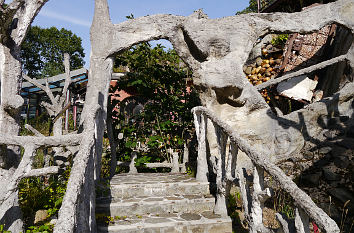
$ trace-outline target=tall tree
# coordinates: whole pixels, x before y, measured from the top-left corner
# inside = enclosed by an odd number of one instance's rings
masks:
[[[256,13],[258,11],[258,7],[257,0],[250,0],[249,2],[249,6],[244,9],[244,10],[236,12],[236,15],[243,14],[252,13]]]
[[[84,63],[84,50],[81,44],[82,43],[82,39],[69,30],[62,28],[60,30],[55,27],[47,28],[43,28],[36,26],[30,27],[30,29],[21,47],[21,57],[23,61],[23,67],[28,76],[35,78],[40,78],[48,76],[53,76],[64,72],[64,67],[62,61],[64,53],[68,53],[71,58],[70,63],[71,69],[77,69],[83,67]]]
[[[130,153],[140,145],[145,147],[138,155],[138,161],[145,162],[156,160],[169,159],[168,153],[169,149],[183,149],[183,145],[187,138],[190,138],[193,130],[193,118],[191,113],[191,109],[199,104],[198,94],[191,84],[191,72],[178,56],[175,50],[165,50],[163,46],[159,45],[153,48],[147,43],[142,43],[135,46],[116,57],[115,64],[116,67],[129,67],[130,72],[125,77],[118,81],[116,88],[124,90],[133,90],[137,95],[126,99],[119,103],[120,113],[112,123],[120,125],[119,133],[123,133],[125,139],[120,141],[118,154],[122,157],[126,157],[130,158]],[[112,114],[112,108],[109,108],[109,114]]]

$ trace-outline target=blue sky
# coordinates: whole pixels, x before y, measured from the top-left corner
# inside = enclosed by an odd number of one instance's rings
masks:
[[[111,19],[113,23],[118,23],[126,20],[125,16],[133,14],[136,18],[142,16],[163,13],[181,15],[186,16],[192,14],[194,10],[202,8],[206,14],[208,14],[210,18],[219,18],[234,15],[236,11],[244,9],[248,4],[249,0],[144,0],[108,0],[110,8]],[[51,0],[44,6],[32,24],[44,27],[49,27],[54,26],[60,29],[63,27],[70,30],[77,35],[82,38],[82,42],[85,52],[85,67],[89,68],[90,44],[89,31],[94,9],[94,0]]]

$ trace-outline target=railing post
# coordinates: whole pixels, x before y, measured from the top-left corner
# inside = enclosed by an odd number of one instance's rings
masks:
[[[235,179],[236,161],[237,161],[238,149],[237,145],[230,140],[229,151],[227,163],[226,172],[226,178],[231,181]]]
[[[296,232],[299,233],[310,233],[309,222],[309,218],[307,214],[300,208],[296,208],[295,219],[295,224]]]
[[[206,129],[207,119],[205,115],[203,114],[197,113],[194,111],[193,113],[194,117],[194,121],[195,125],[197,138],[198,142],[198,151],[197,166],[197,170],[196,179],[201,182],[208,182],[208,167],[207,163],[206,146]]]
[[[135,166],[135,160],[137,157],[137,152],[135,151],[134,150],[131,154],[131,161],[129,167],[129,172],[130,174],[134,174],[138,173],[138,172]]]
[[[174,151],[171,150],[172,154],[172,168],[171,173],[179,173],[179,157],[178,152]]]
[[[264,189],[264,171],[260,166],[256,165],[255,164],[253,175],[254,178],[253,181],[252,206],[251,209],[250,218],[251,216],[250,232],[258,232],[259,230],[263,231],[265,228],[263,224],[263,214],[264,202],[270,197],[271,197],[270,191],[268,188]]]
[[[186,173],[187,172],[186,165],[189,161],[189,151],[186,141],[184,144],[183,159],[183,165],[181,169],[182,174],[183,173]]]
[[[226,173],[225,169],[226,151],[226,145],[228,137],[227,136],[216,123],[215,125],[214,123],[215,131],[217,138],[219,156],[217,160],[216,169],[217,176],[216,179],[217,192],[216,195],[216,202],[214,210],[214,213],[219,214],[223,216],[227,216],[227,210],[226,205],[227,207],[226,198]]]

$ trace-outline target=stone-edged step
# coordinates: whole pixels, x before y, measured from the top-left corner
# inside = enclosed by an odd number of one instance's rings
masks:
[[[99,233],[137,233],[149,232],[150,233],[154,232],[165,233],[190,233],[194,232],[207,233],[232,233],[232,227],[231,220],[228,216],[224,218],[214,214],[210,211],[206,211],[199,214],[193,213],[182,213],[178,214],[174,213],[170,214],[154,215],[141,215],[126,217],[119,217],[113,222],[105,226],[101,225],[97,228]]]
[[[207,195],[183,195],[177,196],[155,197],[139,197],[128,199],[98,199],[96,206],[96,213],[103,213],[111,216],[130,215],[139,214],[137,215],[147,214],[170,213],[185,212],[189,212],[200,213],[206,211],[212,211],[214,207],[215,203],[215,198],[211,194]]]
[[[196,179],[185,174],[157,173],[140,173],[138,174],[120,174],[115,176],[111,179],[109,187],[105,190],[100,187],[96,201],[96,212],[98,228],[98,232],[102,232],[115,233],[115,232],[128,233],[148,232],[151,233],[183,233],[201,232],[208,233],[232,233],[232,223],[230,217],[223,217],[213,214],[213,209],[215,206],[215,199],[210,193],[208,182],[198,182]]]
[[[185,174],[153,173],[140,173],[138,174],[120,174],[113,177],[110,183],[111,188],[110,191],[110,196],[115,199],[118,198],[133,198],[143,196],[169,196],[181,194],[194,195],[206,195],[210,194],[208,182],[198,182],[193,178]]]

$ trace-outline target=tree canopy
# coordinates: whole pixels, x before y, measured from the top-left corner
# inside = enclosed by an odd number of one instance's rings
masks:
[[[113,101],[111,105],[111,113],[115,114],[112,107],[119,105],[119,115],[112,116],[117,118],[114,123],[118,129],[115,133],[124,133],[124,140],[119,141],[120,156],[124,156],[128,159],[131,151],[140,145],[148,149],[144,151],[140,152],[138,161],[145,162],[167,158],[167,149],[182,149],[185,141],[192,132],[193,126],[193,120],[191,112],[191,108],[197,105],[199,100],[197,93],[191,84],[191,72],[183,62],[179,58],[174,50],[165,50],[163,46],[159,45],[153,48],[147,43],[143,43],[133,47],[122,54],[116,57],[115,64],[116,72],[120,69],[128,67],[130,72],[123,79],[118,81],[116,88],[123,90],[130,90],[134,92],[134,96],[130,97],[119,103]],[[138,107],[133,107],[133,111],[129,111],[127,108],[131,102]]]
[[[249,2],[249,6],[244,9],[244,10],[236,12],[236,16],[237,15],[241,14],[254,13],[258,11],[258,7],[257,0],[250,0]]]
[[[68,53],[70,56],[70,65],[72,69],[77,69],[82,68],[85,63],[83,59],[85,55],[84,50],[81,44],[82,43],[82,39],[69,30],[63,28],[59,30],[55,27],[47,28],[43,28],[36,26],[30,28],[21,48],[21,57],[23,61],[23,68],[28,75],[33,78],[42,78],[48,76],[53,76],[64,72],[64,67],[62,62],[64,53]]]

